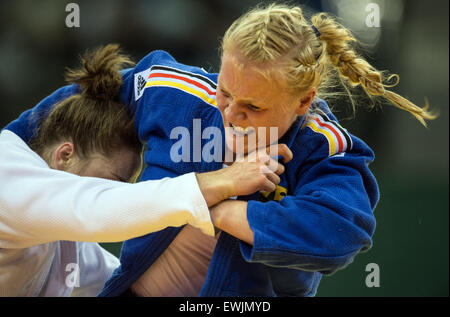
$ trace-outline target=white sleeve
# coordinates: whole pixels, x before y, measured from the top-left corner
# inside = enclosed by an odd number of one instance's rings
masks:
[[[213,236],[214,230],[207,205],[200,191],[195,174],[191,173],[173,178],[129,184],[99,178],[83,177],[52,169],[16,135],[10,131],[5,130],[0,133],[0,248],[22,248],[47,242],[60,240],[98,242],[118,242],[161,230],[169,226],[181,226],[188,223],[200,229],[206,234]]]
[[[104,285],[113,272],[120,264],[119,260],[113,255],[96,243],[82,242],[77,242],[79,271],[79,287],[74,287],[71,296],[76,297],[95,297],[102,290]]]

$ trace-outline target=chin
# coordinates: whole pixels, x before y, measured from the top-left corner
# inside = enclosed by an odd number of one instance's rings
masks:
[[[246,139],[237,141],[235,136],[225,138],[226,145],[228,149],[229,150],[234,154],[237,156],[244,156],[256,150],[256,145],[249,146]],[[237,146],[238,141],[240,144],[240,146]],[[243,146],[242,145],[242,141],[243,143],[244,141]]]

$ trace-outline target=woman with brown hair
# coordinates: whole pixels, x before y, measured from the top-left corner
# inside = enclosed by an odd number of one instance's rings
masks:
[[[23,114],[20,120],[27,122],[22,131],[14,121],[0,133],[0,296],[94,296],[100,291],[105,281],[119,264],[118,259],[99,246],[96,242],[116,242],[140,236],[172,226],[191,225],[210,235],[214,234],[208,207],[226,198],[259,190],[272,190],[280,178],[262,162],[241,162],[223,171],[199,174],[191,173],[176,178],[132,184],[140,173],[142,146],[135,131],[132,115],[118,99],[122,82],[121,67],[132,62],[121,53],[117,45],[109,45],[83,57],[81,69],[67,71],[67,82],[76,84],[76,92],[69,97],[62,92],[55,101],[56,106],[41,112],[39,108]],[[23,130],[31,136],[29,147],[20,137]],[[274,167],[279,174],[283,168],[278,164]],[[178,199],[171,199],[175,192]]]

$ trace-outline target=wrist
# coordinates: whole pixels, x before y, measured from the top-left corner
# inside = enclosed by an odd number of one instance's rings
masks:
[[[221,201],[233,196],[229,196],[233,193],[233,190],[229,180],[224,179],[221,175],[220,170],[218,171],[203,173],[196,173],[196,176],[199,187],[206,202],[209,207],[214,205]]]
[[[233,218],[233,210],[234,204],[237,201],[233,200],[225,200],[215,205],[214,207],[210,208],[210,214],[211,220],[214,226],[222,230],[226,227],[227,217],[229,217]]]
[[[222,202],[210,209],[210,215],[213,225],[217,228],[251,245],[253,245],[254,234],[248,223],[247,216],[247,203],[248,202],[230,199]]]
[[[212,223],[214,227],[221,230],[221,226],[222,208],[219,206],[222,204],[217,204],[217,205],[211,208],[210,211],[210,215]]]

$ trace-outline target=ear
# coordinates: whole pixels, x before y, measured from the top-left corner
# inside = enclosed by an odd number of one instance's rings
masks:
[[[76,155],[73,143],[69,142],[67,142],[60,144],[55,150],[54,154],[55,164],[55,169],[60,170],[66,171],[70,166]]]
[[[300,103],[298,108],[297,109],[297,115],[301,116],[305,115],[314,99],[316,95],[317,91],[317,90],[314,86],[307,94],[302,96],[300,99]]]

